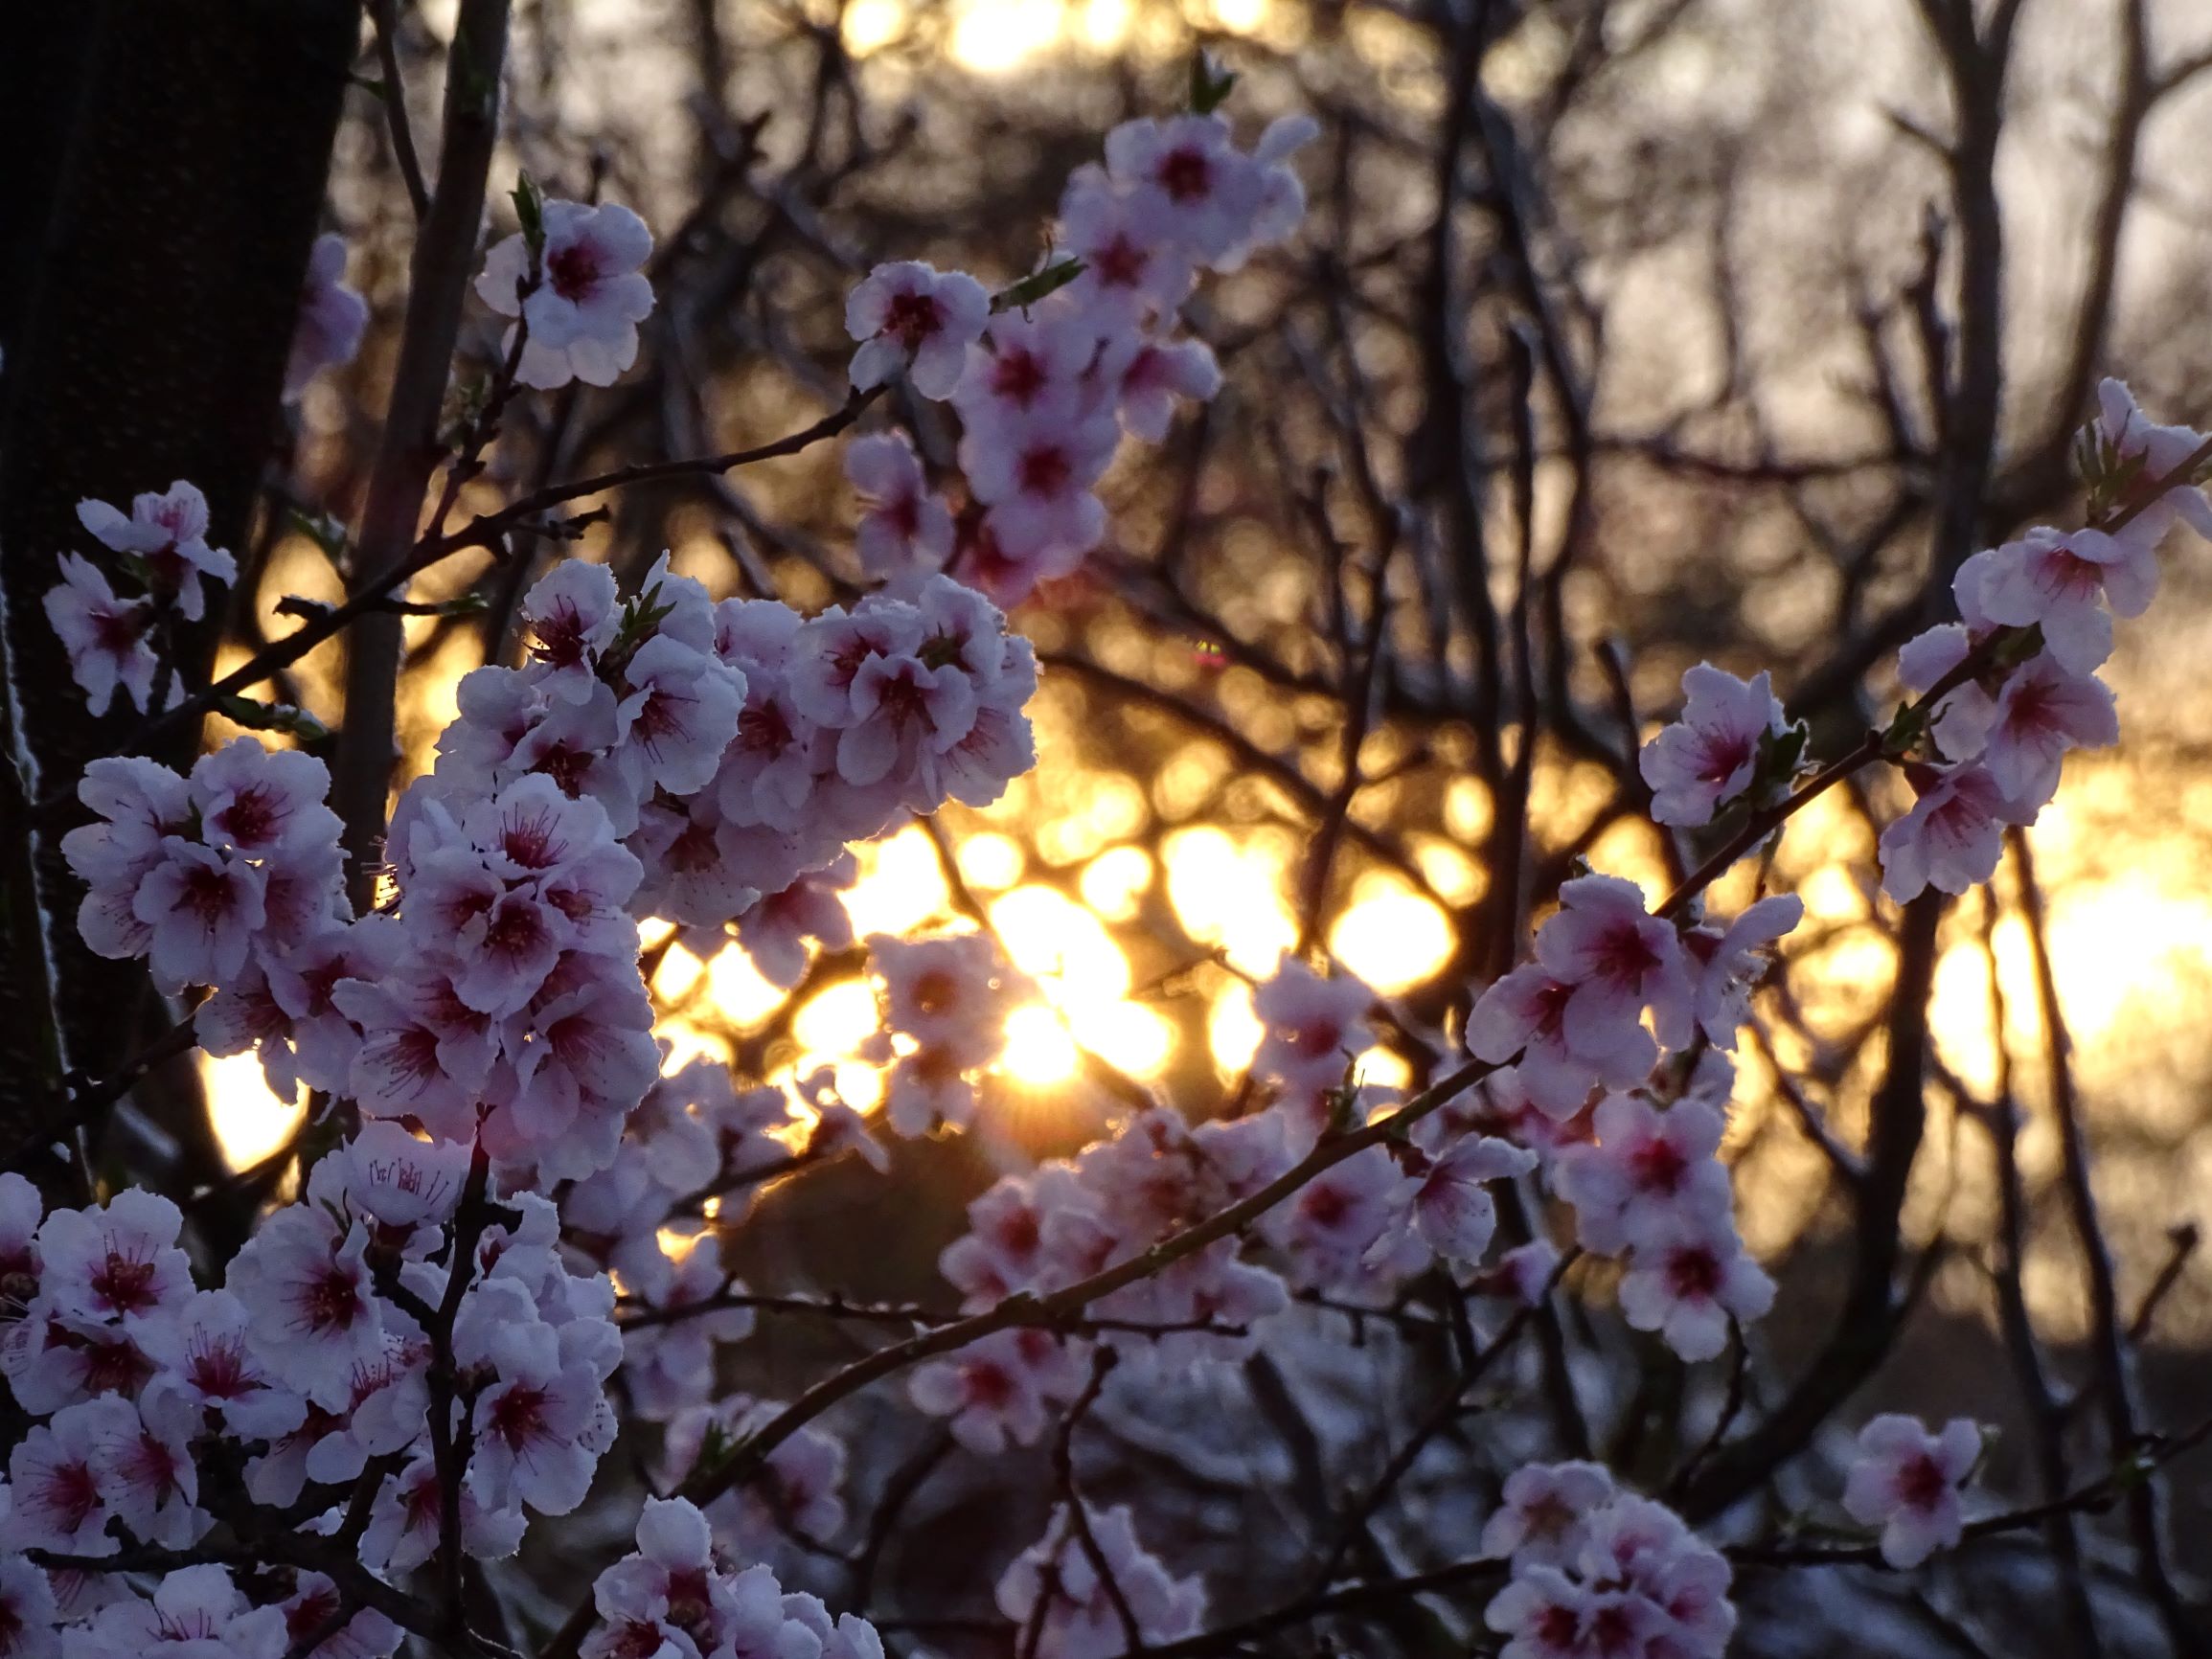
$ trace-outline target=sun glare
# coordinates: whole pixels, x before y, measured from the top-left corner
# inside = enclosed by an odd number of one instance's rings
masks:
[[[233,1170],[246,1168],[279,1151],[290,1139],[305,1118],[305,1105],[282,1101],[268,1086],[259,1058],[252,1052],[222,1057],[201,1055],[200,1067],[212,1125],[224,1160]]]

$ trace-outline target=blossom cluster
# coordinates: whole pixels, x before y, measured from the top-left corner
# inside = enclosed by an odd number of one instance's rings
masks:
[[[1273,1097],[1263,1110],[1192,1125],[1166,1108],[1137,1112],[1078,1155],[1003,1177],[969,1206],[969,1231],[944,1251],[939,1267],[975,1311],[1018,1291],[1047,1294],[1089,1277],[1242,1200],[1289,1170],[1320,1137],[1316,1098],[1373,1112],[1396,1104],[1383,1090],[1330,1089],[1320,1079],[1346,1076],[1346,1048],[1373,995],[1355,982],[1326,980],[1289,959],[1255,997],[1269,1017],[1254,1072]],[[1488,1256],[1497,1224],[1491,1186],[1535,1169],[1537,1154],[1501,1138],[1437,1120],[1405,1141],[1369,1148],[1320,1170],[1257,1222],[1258,1254],[1247,1260],[1233,1239],[1220,1240],[1096,1302],[1092,1310],[1115,1328],[1096,1337],[1125,1353],[1171,1367],[1248,1353],[1259,1323],[1289,1307],[1293,1290],[1385,1293],[1437,1262],[1474,1268]],[[962,1443],[984,1454],[1038,1439],[1055,1405],[1081,1393],[1090,1339],[1024,1328],[995,1333],[915,1371],[909,1393],[922,1409],[946,1418]],[[1548,1284],[1549,1265],[1526,1256],[1514,1265]],[[1527,1294],[1526,1275],[1507,1274],[1509,1294]]]
[[[1485,1610],[1488,1626],[1507,1638],[1500,1659],[1582,1659],[1599,1653],[1626,1659],[1721,1659],[1735,1628],[1738,1615],[1727,1598],[1732,1577],[1726,1557],[1699,1539],[1664,1505],[1618,1488],[1608,1469],[1591,1462],[1525,1465],[1506,1479],[1501,1505],[1488,1520],[1481,1541],[1484,1556],[1510,1560],[1511,1579]]]
[[[1130,1511],[1123,1505],[1101,1511],[1083,1503],[1080,1527],[1067,1504],[1055,1511],[1044,1535],[1011,1563],[995,1585],[997,1608],[1021,1631],[1037,1630],[1031,1649],[1060,1659],[1114,1659],[1141,1645],[1166,1644],[1197,1634],[1202,1627],[1207,1599],[1198,1578],[1177,1578],[1138,1541]]]
[[[785,1592],[772,1570],[762,1563],[739,1570],[718,1552],[702,1512],[683,1499],[647,1499],[635,1533],[636,1549],[600,1573],[592,1590],[599,1622],[581,1648],[583,1659],[726,1659],[773,1654],[779,1659],[881,1659],[885,1649],[872,1624],[850,1614],[832,1615],[811,1595]]]
[[[1535,962],[1514,969],[1482,993],[1469,1020],[1469,1045],[1478,1057],[1502,1066],[1484,1084],[1485,1105],[1471,1117],[1493,1122],[1542,1158],[1546,1182],[1574,1211],[1583,1249],[1624,1258],[1621,1308],[1632,1327],[1656,1331],[1685,1359],[1710,1359],[1723,1349],[1731,1322],[1761,1318],[1772,1304],[1773,1284],[1745,1251],[1735,1229],[1731,1182],[1718,1159],[1733,1075],[1721,1051],[1733,1050],[1766,950],[1802,920],[1803,903],[1792,895],[1761,898],[1726,925],[1683,926],[1649,912],[1639,888],[1618,877],[1590,875],[1562,885],[1560,908],[1539,928]],[[1659,1067],[1661,1048],[1688,1057],[1686,1075],[1683,1066]]]
[[[2071,531],[2043,526],[1965,559],[1951,583],[1960,620],[1930,627],[1900,648],[1897,675],[1905,690],[1920,695],[1886,734],[1885,751],[1898,761],[1916,798],[1912,807],[1884,830],[1878,842],[1885,893],[1902,903],[1931,888],[1956,895],[1992,877],[2007,828],[2031,826],[2056,792],[2066,753],[2110,746],[2120,736],[2114,695],[2096,673],[2113,650],[2113,619],[2142,615],[2157,590],[2156,546],[2178,520],[2212,537],[2212,506],[2187,469],[2206,440],[2189,427],[2150,423],[2124,384],[2108,378],[2099,388],[2099,419],[2085,431],[2083,456],[2099,521]],[[1659,821],[1695,828],[1738,800],[1761,806],[1789,779],[1789,766],[1777,764],[1776,740],[1790,731],[1763,673],[1746,683],[1702,663],[1684,675],[1684,713],[1648,743],[1640,760]]]
[[[121,959],[145,956],[165,987],[219,986],[232,989],[234,999],[210,1011],[207,1038],[255,1020],[246,1001],[288,1002],[303,1014],[310,998],[300,970],[350,914],[342,885],[338,817],[324,804],[330,779],[322,761],[298,751],[272,751],[243,736],[196,761],[187,777],[148,759],[125,757],[96,760],[86,767],[78,794],[98,819],[63,836],[63,854],[87,890],[77,915],[81,938],[97,954]]]
[[[0,1539],[14,1560],[40,1550],[80,1564],[45,1583],[0,1583],[18,1620],[33,1606],[98,1652],[134,1652],[149,1625],[190,1624],[227,1651],[281,1653],[337,1609],[327,1583],[299,1582],[292,1604],[251,1607],[219,1567],[189,1566],[165,1576],[146,1603],[124,1578],[91,1564],[139,1546],[175,1551],[304,1519],[310,1535],[346,1528],[346,1549],[376,1573],[403,1573],[438,1547],[445,1503],[430,1419],[445,1410],[444,1439],[458,1448],[461,1545],[487,1559],[517,1548],[528,1511],[564,1514],[582,1502],[616,1425],[604,1387],[622,1357],[607,1277],[571,1274],[560,1258],[556,1207],[534,1193],[485,1193],[477,1222],[464,1224],[470,1153],[459,1145],[422,1142],[393,1123],[374,1121],[314,1165],[304,1200],[272,1211],[230,1262],[220,1288],[195,1289],[176,1205],[154,1193],[125,1189],[100,1206],[47,1211],[20,1175],[0,1175],[0,1266],[26,1305],[0,1343],[0,1374],[33,1425],[10,1453]],[[388,1621],[370,1615],[349,1626],[361,1655],[389,1654],[399,1637]],[[238,1491],[206,1472],[239,1469]],[[452,1378],[441,1401],[435,1373]]]
[[[946,578],[921,584],[908,599],[876,594],[810,618],[776,601],[710,599],[700,583],[671,572],[664,557],[627,601],[604,567],[572,560],[533,587],[523,605],[531,660],[520,670],[489,665],[463,677],[457,718],[441,737],[435,770],[403,799],[392,831],[404,886],[411,826],[429,802],[466,800],[537,775],[569,798],[595,803],[640,869],[628,907],[681,923],[709,955],[728,929],[775,940],[794,980],[801,934],[835,938],[817,886],[770,905],[810,876],[835,880],[848,843],[879,834],[901,811],[932,812],[947,799],[986,805],[1035,760],[1024,706],[1036,688],[1035,656],[986,600]]]
[[[119,597],[101,566],[75,551],[57,555],[61,580],[44,594],[42,607],[66,653],[74,681],[86,694],[88,708],[95,715],[104,715],[119,688],[142,713],[159,713],[176,688],[173,664],[164,665],[159,637],[162,620],[171,611],[190,622],[204,616],[209,588],[236,581],[236,560],[229,551],[208,545],[209,509],[203,493],[189,482],[178,480],[166,492],[139,494],[127,514],[104,501],[80,501],[77,514],[85,531],[140,584],[140,594]]]
[[[878,580],[948,568],[1006,605],[1023,600],[1039,581],[1069,575],[1105,535],[1106,512],[1096,489],[1125,434],[1155,443],[1166,437],[1177,399],[1210,400],[1221,385],[1219,365],[1203,341],[1174,331],[1199,270],[1229,271],[1292,233],[1304,211],[1303,190],[1288,160],[1316,130],[1305,117],[1276,121],[1247,153],[1220,114],[1126,122],[1106,135],[1105,167],[1087,163],[1071,175],[1060,203],[1058,259],[1003,297],[999,307],[975,277],[909,261],[880,265],[849,297],[847,330],[859,345],[851,361],[851,383],[865,391],[900,374],[921,398],[950,401],[963,424],[957,458],[969,501],[957,513],[933,490],[921,459],[901,434],[858,439],[848,451],[847,475],[870,503],[856,536],[863,568]]]

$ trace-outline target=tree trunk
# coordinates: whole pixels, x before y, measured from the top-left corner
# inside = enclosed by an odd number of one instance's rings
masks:
[[[359,29],[357,0],[97,0],[90,5],[28,7],[0,29],[0,223],[8,227],[0,260],[0,668],[13,693],[0,726],[13,767],[0,767],[0,1166],[34,1168],[71,1121],[62,1079],[71,1069],[104,1076],[129,1052],[148,1009],[144,967],[96,959],[75,938],[78,887],[58,854],[58,834],[82,817],[74,807],[39,813],[35,804],[69,790],[87,760],[126,746],[138,716],[121,694],[104,718],[91,717],[39,604],[65,550],[85,554],[113,577],[120,573],[75,518],[80,498],[116,502],[188,478],[207,494],[216,546],[242,547],[279,410],[284,370]],[[181,636],[181,669],[194,682],[212,658],[222,606]],[[159,759],[188,761],[195,739],[183,733]]]

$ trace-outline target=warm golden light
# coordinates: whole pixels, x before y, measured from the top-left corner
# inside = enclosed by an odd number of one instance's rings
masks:
[[[252,1052],[225,1057],[200,1056],[200,1069],[212,1125],[223,1158],[232,1170],[245,1169],[279,1151],[291,1138],[305,1119],[305,1104],[285,1102],[269,1089],[259,1058]]]
[[[1003,1070],[1019,1082],[1036,1087],[1064,1082],[1076,1077],[1082,1062],[1076,1042],[1059,1014],[1052,1009],[1038,1004],[1017,1009],[1007,1020],[1006,1045],[1000,1064]]]
[[[1252,837],[1242,847],[1220,829],[1206,827],[1174,831],[1163,845],[1170,898],[1186,932],[1198,943],[1224,946],[1228,962],[1244,972],[1264,976],[1297,941],[1297,927],[1285,898],[1288,850]]]
[[[1106,920],[1128,921],[1137,915],[1142,896],[1152,887],[1154,872],[1152,858],[1140,847],[1125,846],[1105,851],[1085,866],[1079,883],[1083,903]]]
[[[1398,994],[1431,978],[1451,957],[1454,942],[1449,918],[1432,901],[1393,875],[1377,873],[1362,878],[1356,887],[1352,904],[1331,928],[1328,937],[1330,949],[1346,968],[1379,993]]]
[[[1066,10],[1060,0],[964,0],[956,9],[948,41],[949,56],[963,68],[981,74],[1000,74],[1013,71],[1056,43],[1061,34]]]
[[[950,896],[937,849],[926,830],[911,824],[885,839],[857,849],[861,872],[857,880],[842,897],[856,937],[878,932],[904,934],[948,910]]]

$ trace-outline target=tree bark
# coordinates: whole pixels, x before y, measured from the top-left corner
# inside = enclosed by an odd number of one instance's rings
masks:
[[[0,730],[12,767],[0,767],[0,1165],[34,1166],[70,1119],[62,1079],[72,1067],[99,1076],[123,1059],[147,1005],[144,967],[94,958],[74,936],[79,889],[57,850],[73,812],[34,815],[34,803],[68,789],[88,760],[122,746],[139,717],[121,695],[104,718],[91,717],[40,606],[63,551],[82,552],[113,576],[116,567],[76,521],[80,499],[118,502],[187,478],[208,496],[215,545],[243,545],[279,410],[284,370],[359,28],[357,0],[96,0],[88,5],[26,8],[0,32],[0,121],[11,165],[0,172],[0,670],[12,693]],[[180,667],[189,681],[204,671],[219,631],[221,605],[205,623],[180,633]],[[196,734],[178,733],[159,759],[189,761]]]

